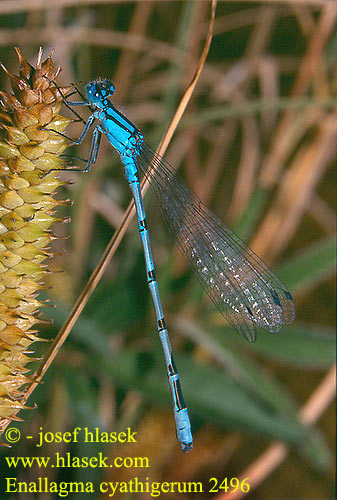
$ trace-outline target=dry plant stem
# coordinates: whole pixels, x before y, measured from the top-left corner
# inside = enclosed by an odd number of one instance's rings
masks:
[[[262,187],[269,189],[278,182],[279,186],[272,205],[261,224],[252,241],[251,246],[257,254],[261,255],[270,262],[285,248],[290,238],[297,228],[300,218],[307,207],[307,203],[322,175],[331,160],[328,154],[333,155],[336,129],[335,117],[331,114],[322,117],[322,113],[317,116],[316,112],[307,110],[308,124],[312,115],[312,124],[318,124],[317,138],[310,148],[300,148],[296,156],[286,171],[281,172],[296,142],[300,141],[306,130],[306,123],[302,120],[302,126],[298,118],[298,128],[294,129],[295,120],[296,116],[294,110],[289,109],[284,114],[275,133],[269,153],[264,162],[259,181]],[[330,36],[333,32],[337,15],[337,3],[323,8],[319,18],[313,30],[308,49],[298,71],[292,93],[293,97],[299,97],[305,93],[308,87],[313,81],[323,59],[324,49]],[[289,197],[295,186],[297,190],[295,195],[289,204]],[[271,221],[273,225],[271,231]]]
[[[76,302],[67,320],[58,334],[46,355],[42,361],[33,378],[34,380],[28,385],[25,397],[25,402],[39,383],[56,356],[86,304],[91,294],[97,285],[109,264],[121,241],[135,213],[134,203],[131,202],[126,211],[122,222],[119,227],[115,232],[100,261]],[[158,153],[163,155],[181,118],[192,95],[204,65],[211,42],[216,4],[216,0],[212,0],[211,14],[208,33],[206,39],[204,48],[195,74],[180,103],[171,123],[164,136],[158,149]],[[143,179],[142,186],[142,193],[144,194],[148,187],[148,182]]]
[[[297,75],[292,94],[293,97],[298,97],[304,94],[312,81],[315,72],[320,66],[320,61],[324,59],[323,52],[329,36],[334,32],[337,15],[337,3],[333,1],[333,4],[327,5],[322,11],[314,29],[306,55],[303,59]],[[286,157],[289,153],[288,147],[288,143],[282,140],[291,124],[294,119],[294,111],[290,109],[284,113],[284,114],[274,135],[273,143],[270,148],[270,152],[266,158],[260,174],[260,182],[262,186],[268,189],[275,185],[280,176],[280,172]]]
[[[253,192],[260,160],[260,153],[259,134],[257,122],[257,117],[252,115],[244,117],[241,124],[243,133],[242,153],[237,171],[237,175],[232,197],[228,212],[228,220],[234,220],[240,216],[246,207]],[[264,54],[270,41],[277,17],[277,8],[268,5],[260,8],[257,18],[257,22],[253,29],[245,54],[246,65],[248,66],[247,75],[236,91],[235,103],[244,103],[247,99],[246,95],[251,87],[254,77],[257,73],[263,59]]]
[[[66,27],[62,26],[55,30],[51,33],[50,28],[30,28],[2,29],[0,32],[0,44],[5,45],[13,43],[13,36],[19,45],[28,44],[33,39],[42,44],[50,44],[55,39],[55,45],[58,39],[66,39],[68,45],[82,44],[87,45],[89,40],[92,46],[99,46],[116,47],[126,50],[149,52],[160,59],[165,60],[170,62],[174,62],[180,53],[179,49],[173,47],[168,43],[160,41],[155,41],[134,33],[114,32],[109,29],[97,28],[86,28],[84,31],[82,27]]]
[[[284,461],[289,451],[288,446],[281,442],[275,442],[256,460],[243,472],[239,478],[240,482],[244,479],[248,478],[248,482],[250,486],[250,490],[247,494],[250,495],[252,491],[264,480],[270,475],[270,473]],[[336,389],[336,366],[334,365],[328,372],[321,383],[311,395],[307,402],[302,408],[299,414],[300,420],[303,424],[310,425],[314,424],[319,418],[334,398]],[[217,495],[213,500],[238,500],[245,497],[246,493],[238,490],[236,492]]]
[[[122,54],[115,73],[114,79],[117,84],[122,81],[124,85],[118,86],[118,94],[119,102],[123,102],[128,91],[130,82],[132,78],[132,74],[134,66],[134,62],[139,56],[139,51],[125,49]],[[132,17],[128,31],[130,33],[146,38],[146,27],[154,6],[151,1],[147,3],[141,2],[136,4],[134,13]]]
[[[270,260],[272,260],[283,251],[294,234],[308,207],[311,199],[322,177],[334,158],[336,140],[337,136],[337,114],[330,114],[325,116],[321,113],[320,120],[316,136],[310,145],[302,146],[298,151],[290,165],[282,177],[278,190],[273,203],[261,226],[259,236],[254,237],[252,244],[257,252]]]
[[[53,7],[54,3],[49,0],[30,0],[29,4],[26,0],[12,0],[9,2],[3,2],[0,8],[0,14],[6,14],[18,12],[31,12],[36,10],[47,9]],[[315,6],[320,7],[325,5],[334,4],[336,0],[259,0],[263,3],[278,5],[294,5]],[[121,0],[57,0],[58,7],[82,6],[100,4],[109,4],[120,3]],[[134,3],[135,0],[124,0],[124,3]],[[251,2],[255,4],[257,0],[246,0],[247,3]],[[230,0],[233,2],[242,2],[242,0]],[[155,0],[158,2],[162,1],[166,2],[169,0]],[[178,2],[181,0],[170,0]],[[224,2],[228,0],[220,0]]]

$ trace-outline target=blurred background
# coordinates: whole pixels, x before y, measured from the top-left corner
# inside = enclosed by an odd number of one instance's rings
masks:
[[[194,451],[184,456],[176,440],[170,397],[152,305],[145,277],[143,254],[136,225],[133,221],[109,267],[46,376],[28,402],[37,409],[20,413],[25,422],[15,424],[24,435],[36,435],[41,427],[50,432],[71,431],[76,427],[98,427],[109,432],[130,428],[137,433],[138,444],[50,444],[40,448],[24,440],[11,449],[0,449],[1,468],[5,477],[4,456],[45,456],[70,452],[73,456],[149,457],[150,468],[88,468],[52,469],[24,468],[15,472],[20,481],[34,480],[38,476],[48,476],[51,481],[127,481],[137,476],[142,482],[202,481],[204,493],[167,494],[166,498],[235,498],[223,489],[210,493],[211,479],[238,478],[252,466],[263,474],[263,481],[245,498],[263,500],[331,500],[333,496],[335,443],[334,380],[332,373],[335,354],[334,320],[335,222],[336,100],[337,4],[326,0],[266,0],[262,2],[218,1],[213,40],[197,88],[166,154],[198,196],[252,247],[292,291],[297,307],[297,321],[275,336],[260,330],[255,344],[249,344],[229,327],[202,290],[165,230],[150,190],[145,201],[160,291],[185,397],[190,412],[195,442]],[[24,2],[0,0],[0,59],[11,72],[18,73],[18,62],[12,46],[17,45],[28,60],[35,64],[40,45],[46,58],[54,47],[54,63],[63,67],[58,83],[85,82],[98,77],[110,78],[117,88],[113,101],[143,132],[148,143],[155,149],[197,67],[207,31],[210,14],[210,1],[119,1],[69,0]],[[41,337],[54,338],[120,222],[131,197],[119,159],[104,137],[97,163],[88,174],[68,172],[59,174],[69,182],[58,196],[73,200],[72,206],[61,208],[60,216],[71,215],[71,223],[54,227],[61,239],[54,242],[48,297],[56,307],[44,309],[43,317],[54,322],[40,327]],[[279,465],[270,469],[258,459],[277,441],[288,446]],[[87,159],[91,138],[67,153]],[[115,494],[115,498],[148,499],[149,493]],[[109,498],[98,493],[69,495],[68,498]],[[53,494],[17,495],[17,498],[57,498]],[[49,344],[36,344],[36,356],[43,356]],[[75,123],[67,131],[77,138],[82,127]],[[7,76],[1,71],[1,89],[10,90]],[[300,411],[310,426],[298,418]]]

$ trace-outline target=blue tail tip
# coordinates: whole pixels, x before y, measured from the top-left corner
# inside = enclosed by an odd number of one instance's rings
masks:
[[[193,442],[190,442],[186,443],[181,443],[181,445],[183,453],[187,453],[191,451],[193,447]]]

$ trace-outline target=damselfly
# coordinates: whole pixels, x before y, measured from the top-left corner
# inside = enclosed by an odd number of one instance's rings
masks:
[[[147,279],[153,302],[157,323],[157,328],[162,345],[172,398],[178,439],[184,452],[190,450],[193,445],[190,422],[187,409],[183,399],[178,373],[175,364],[166,326],[156,278],[139,179],[139,172],[147,177],[158,199],[163,216],[169,229],[176,239],[182,252],[207,292],[221,313],[238,332],[251,342],[256,339],[257,325],[273,333],[279,331],[283,325],[292,323],[295,317],[295,307],[291,294],[275,275],[218,217],[214,215],[182,181],[178,180],[173,168],[147,145],[141,132],[108,100],[115,92],[115,86],[107,78],[88,83],[85,87],[86,97],[79,101],[69,101],[63,96],[66,106],[88,106],[92,112],[85,124],[83,131],[77,140],[71,139],[73,143],[80,144],[94,122],[98,122],[94,129],[89,157],[86,167],[83,171],[88,171],[97,158],[101,135],[105,133],[110,143],[117,151],[124,165],[126,175],[135,203],[139,229],[145,257]]]

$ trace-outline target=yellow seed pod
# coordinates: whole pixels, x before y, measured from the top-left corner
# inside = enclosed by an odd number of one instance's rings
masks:
[[[44,262],[51,254],[46,250],[54,236],[50,231],[52,224],[59,219],[53,216],[54,208],[64,203],[53,198],[54,192],[62,183],[57,179],[55,169],[64,168],[60,155],[68,145],[68,140],[52,131],[64,132],[71,120],[60,115],[62,100],[60,93],[50,81],[56,79],[58,72],[54,67],[51,55],[43,61],[41,50],[35,67],[31,66],[16,48],[20,66],[19,77],[2,67],[10,79],[13,94],[0,91],[0,123],[2,131],[0,138],[0,435],[25,403],[24,390],[29,378],[26,374],[33,342],[40,340],[34,327],[40,321],[38,314],[40,307],[44,305],[37,299],[37,294],[43,287],[46,270]],[[70,88],[63,88],[61,92],[66,93]]]

